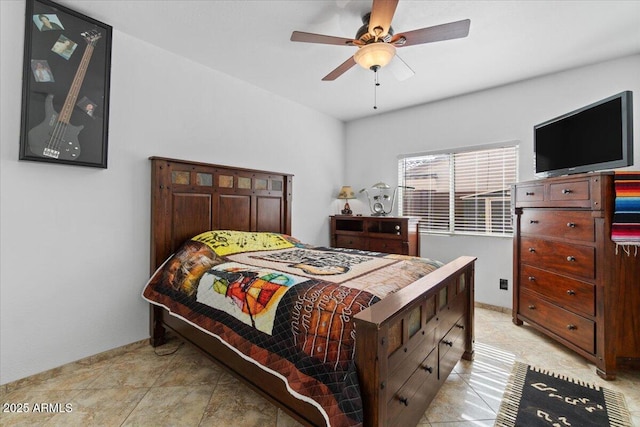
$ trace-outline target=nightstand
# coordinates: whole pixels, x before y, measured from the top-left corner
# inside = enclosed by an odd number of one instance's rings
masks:
[[[418,224],[419,218],[411,217],[367,216],[334,215],[330,216],[331,226],[331,246],[334,247],[355,249],[378,252],[419,256],[418,239]]]

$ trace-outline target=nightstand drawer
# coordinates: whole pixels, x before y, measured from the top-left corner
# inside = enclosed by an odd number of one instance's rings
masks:
[[[576,245],[540,239],[523,237],[521,240],[520,250],[522,263],[535,266],[545,266],[545,269],[555,272],[578,276],[587,279],[595,279],[595,248],[590,246]]]
[[[591,213],[587,211],[557,211],[530,209],[523,211],[521,218],[521,233],[539,236],[546,236],[591,242],[595,241],[595,223]]]
[[[399,240],[385,239],[370,238],[368,248],[370,251],[386,253],[403,254],[403,242]]]
[[[548,302],[532,293],[522,290],[520,297],[520,304],[519,313],[542,326],[590,353],[595,353],[595,322],[592,321]]]
[[[366,239],[361,237],[356,236],[342,235],[336,235],[336,246],[341,248],[354,249],[367,250],[366,243]]]
[[[591,284],[548,272],[544,270],[523,264],[522,267],[520,280],[521,288],[535,292],[544,296],[560,306],[574,311],[578,311],[591,316],[595,315],[595,287]]]

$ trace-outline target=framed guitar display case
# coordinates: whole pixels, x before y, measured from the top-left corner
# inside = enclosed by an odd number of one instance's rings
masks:
[[[26,0],[25,40],[23,72],[23,91],[20,148],[20,160],[31,160],[103,168],[107,167],[109,95],[112,27],[48,0]]]

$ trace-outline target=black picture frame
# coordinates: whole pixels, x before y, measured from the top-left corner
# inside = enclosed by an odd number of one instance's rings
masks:
[[[107,168],[109,100],[111,59],[112,27],[94,19],[48,0],[26,0],[26,10],[21,129],[19,160],[25,160],[102,168]]]

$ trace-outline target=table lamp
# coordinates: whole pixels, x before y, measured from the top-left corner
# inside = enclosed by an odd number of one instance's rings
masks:
[[[351,186],[342,186],[342,187],[337,197],[339,199],[346,199],[344,209],[340,212],[344,215],[352,215],[352,211],[348,202],[349,199],[356,199],[355,193]]]

